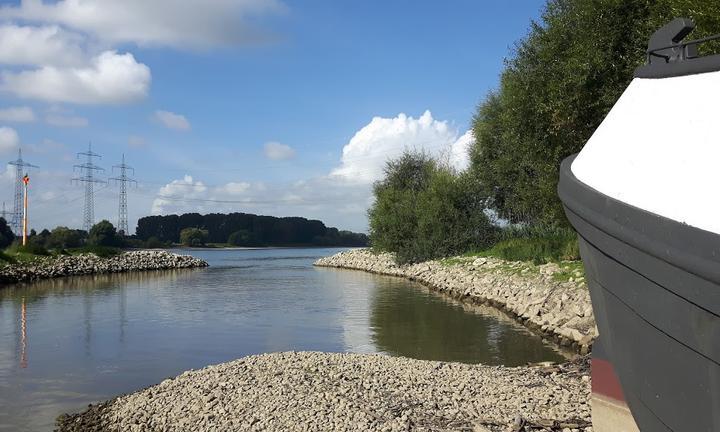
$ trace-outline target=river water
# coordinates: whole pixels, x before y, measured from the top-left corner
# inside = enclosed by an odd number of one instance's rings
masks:
[[[436,360],[511,365],[564,359],[555,349],[493,308],[464,306],[406,280],[354,271],[312,267],[317,258],[335,253],[340,249],[312,249],[206,250],[182,251],[206,259],[212,266],[204,269],[133,273],[65,278],[0,288],[0,431],[51,431],[56,416],[114,396],[143,388],[189,369],[232,360],[250,354],[292,350],[377,353]]]

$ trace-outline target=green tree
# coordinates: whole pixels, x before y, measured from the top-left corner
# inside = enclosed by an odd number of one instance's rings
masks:
[[[256,246],[257,242],[253,233],[247,230],[240,230],[234,232],[229,236],[227,241],[229,245],[238,246]]]
[[[102,220],[93,226],[90,230],[88,238],[88,244],[96,246],[107,246],[111,247],[119,245],[119,239],[115,227],[108,220]]]
[[[420,261],[487,247],[493,241],[496,230],[485,213],[486,199],[474,176],[459,174],[422,153],[407,152],[398,159],[389,161],[386,167],[385,177],[374,186],[375,202],[369,211],[371,244],[377,249],[394,252],[399,263]]]
[[[416,258],[421,259],[429,259],[441,256],[448,256],[488,247],[494,241],[497,228],[492,223],[486,213],[486,199],[480,190],[474,178],[466,174],[457,174],[445,167],[436,170],[427,188],[419,194],[416,207],[418,216],[417,248]]]
[[[68,227],[58,226],[51,231],[46,243],[47,247],[53,249],[57,249],[76,248],[81,246],[82,242],[82,238],[81,233],[77,230],[69,229]]]
[[[395,252],[398,260],[402,262],[413,261],[416,255],[416,238],[418,223],[418,217],[416,209],[417,197],[427,187],[436,168],[436,162],[426,154],[415,152],[405,152],[401,157],[387,162],[384,171],[384,178],[373,186],[375,201],[368,212],[371,244],[376,249]]]
[[[206,244],[208,236],[208,231],[197,228],[184,228],[180,233],[180,241],[182,245],[196,247],[203,246]]]
[[[4,218],[0,218],[0,249],[4,249],[12,244],[15,236]]]

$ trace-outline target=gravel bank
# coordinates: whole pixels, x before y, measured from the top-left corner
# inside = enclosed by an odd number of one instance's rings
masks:
[[[125,252],[115,256],[106,258],[101,258],[93,254],[86,254],[73,256],[39,257],[28,263],[9,264],[0,267],[0,284],[4,284],[67,276],[147,270],[174,269],[200,267],[205,267],[209,264],[203,260],[186,255],[182,255],[160,250]]]
[[[195,371],[189,371],[150,388],[97,405],[80,414],[61,416],[58,421],[59,432],[104,431],[421,431],[440,430],[487,432],[528,431],[591,431],[589,400],[589,371],[585,360],[562,366],[509,368],[415,360],[381,355],[292,352],[252,356]]]
[[[457,258],[424,262],[419,264],[400,266],[395,263],[392,254],[374,254],[366,249],[355,249],[318,260],[314,265],[319,266],[361,270],[380,274],[405,277],[419,282],[459,300],[495,306],[514,316],[528,327],[565,346],[571,347],[582,354],[588,353],[598,333],[595,323],[588,290],[582,277],[570,263],[565,267],[554,264],[536,266],[529,263],[505,261],[493,258]]]

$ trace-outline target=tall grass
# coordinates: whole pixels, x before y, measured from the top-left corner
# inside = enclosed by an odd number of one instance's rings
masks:
[[[16,241],[4,251],[7,253],[13,255],[17,255],[48,256],[52,254],[44,247],[40,245],[30,242],[26,245],[23,245]]]
[[[491,256],[512,261],[531,261],[535,264],[542,264],[567,260],[580,260],[577,235],[572,229],[552,227],[513,226],[505,228],[499,233],[498,240],[492,247],[479,253],[478,255]]]

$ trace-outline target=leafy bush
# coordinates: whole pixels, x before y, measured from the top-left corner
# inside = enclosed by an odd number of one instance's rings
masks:
[[[182,245],[196,247],[203,246],[206,244],[208,236],[208,231],[197,228],[186,228],[181,231],[180,236],[180,241]]]
[[[6,247],[10,246],[15,238],[15,236],[4,218],[0,218],[0,249],[6,248]]]
[[[152,236],[144,243],[144,247],[153,249],[166,248],[169,246],[165,243],[160,240],[156,237]]]
[[[11,246],[5,251],[9,253],[17,255],[20,254],[33,255],[48,256],[52,254],[45,248],[41,245],[28,242],[28,244],[24,246],[21,244],[21,240],[15,240]]]
[[[75,248],[81,246],[83,238],[81,231],[62,226],[58,226],[51,231],[46,241],[46,247],[54,249],[60,249]]]
[[[415,262],[464,252],[468,250],[487,247],[492,242],[497,231],[485,213],[485,201],[472,177],[456,173],[423,153],[407,152],[397,159],[389,161],[385,170],[385,177],[374,186],[375,202],[369,211],[371,243],[376,249],[394,252],[399,263]]]
[[[0,251],[0,261],[8,263],[15,263],[16,261],[16,259],[10,255],[2,251]]]
[[[259,245],[253,233],[247,230],[240,230],[232,233],[228,238],[227,243],[234,246],[254,246]]]
[[[88,237],[88,244],[95,246],[105,246],[109,247],[120,246],[121,240],[116,231],[115,227],[108,220],[102,220],[93,226],[90,230]]]

